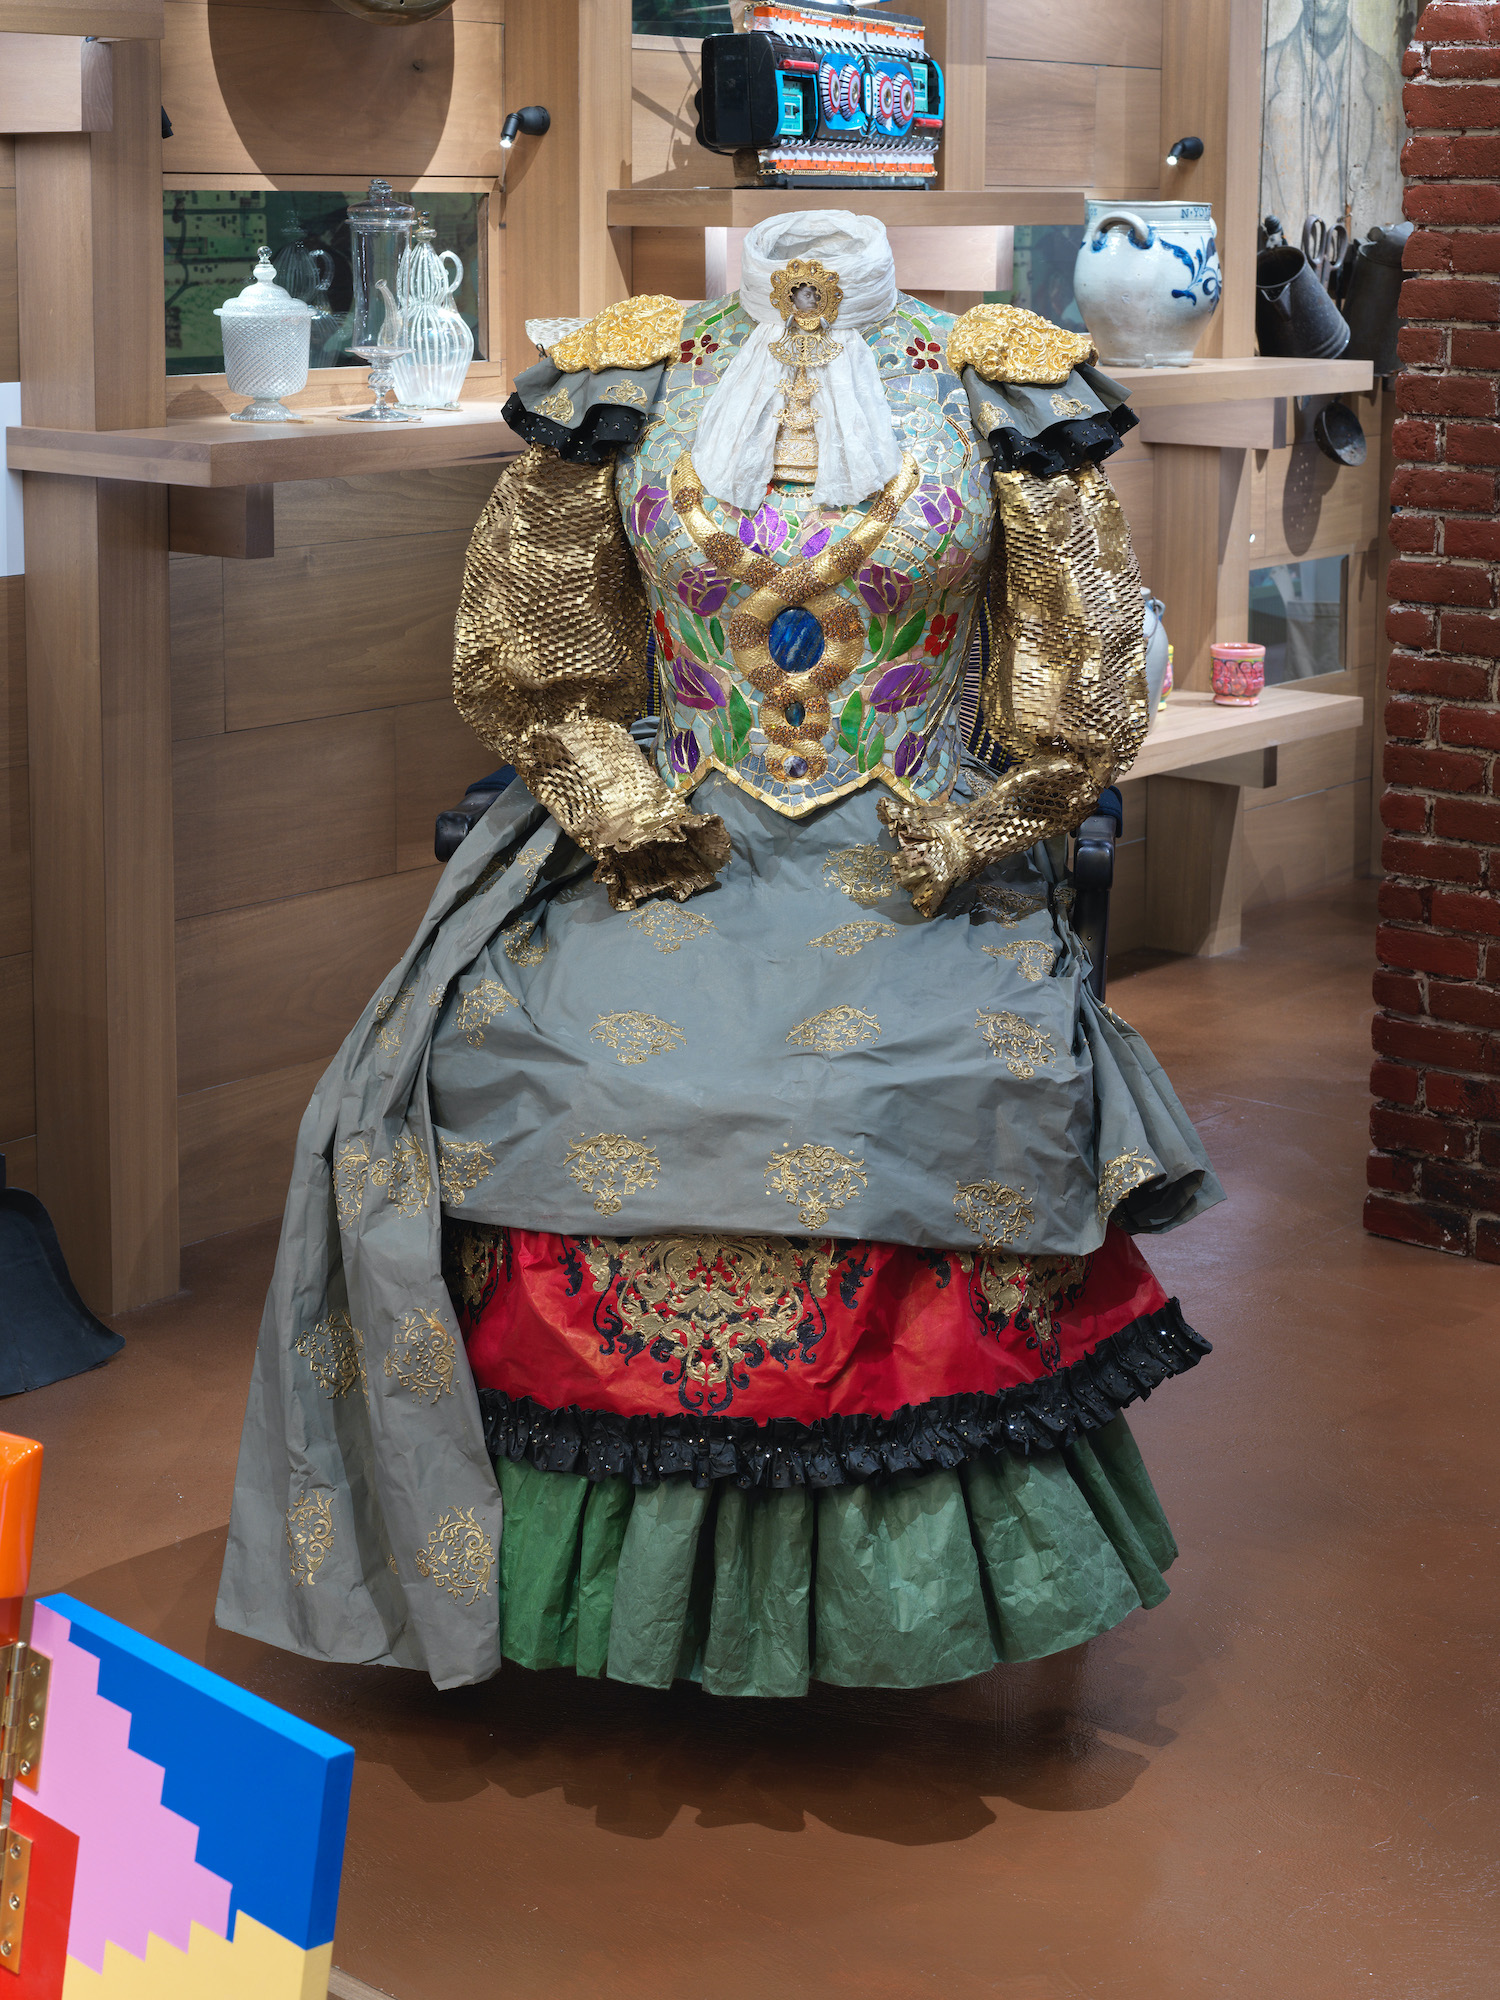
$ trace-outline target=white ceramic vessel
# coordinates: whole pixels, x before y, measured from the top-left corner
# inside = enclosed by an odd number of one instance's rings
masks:
[[[1074,290],[1082,316],[1098,349],[1101,365],[1185,366],[1217,306],[1222,286],[1213,215],[1207,204],[1169,202],[1121,203],[1091,199],[1087,204],[1086,232],[1075,263]]]

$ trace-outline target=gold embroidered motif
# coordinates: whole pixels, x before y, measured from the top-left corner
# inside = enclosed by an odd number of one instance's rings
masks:
[[[786,1037],[787,1044],[795,1044],[820,1054],[829,1055],[859,1047],[877,1039],[880,1033],[879,1020],[870,1012],[848,1005],[842,1005],[824,1010],[796,1025]]]
[[[414,985],[408,982],[392,999],[382,999],[377,1005],[374,1018],[381,1025],[375,1038],[377,1046],[386,1053],[397,1054],[414,993]]]
[[[799,1218],[808,1229],[820,1229],[827,1222],[830,1211],[842,1209],[863,1192],[869,1183],[863,1160],[844,1155],[827,1146],[808,1144],[793,1148],[789,1144],[780,1152],[772,1155],[766,1164],[766,1192],[781,1192],[788,1203],[798,1209]]]
[[[1005,945],[981,947],[985,954],[1014,961],[1023,978],[1031,983],[1040,982],[1051,970],[1054,958],[1054,947],[1040,940],[1014,941]]]
[[[868,943],[882,937],[896,935],[898,926],[887,922],[863,921],[846,924],[809,941],[809,947],[830,947],[840,956],[853,956]]]
[[[1089,406],[1081,400],[1056,393],[1050,397],[1051,410],[1060,417],[1085,417],[1091,414]]]
[[[683,909],[673,904],[653,901],[632,910],[628,916],[629,923],[647,937],[661,953],[674,952],[687,942],[715,929],[713,922],[701,914]]]
[[[427,1538],[426,1547],[413,1557],[415,1568],[463,1606],[473,1606],[481,1596],[487,1596],[495,1558],[486,1532],[471,1510],[451,1509],[442,1514]]]
[[[569,1173],[582,1190],[594,1197],[594,1209],[603,1214],[618,1214],[624,1200],[639,1190],[654,1187],[660,1175],[660,1159],[652,1147],[621,1134],[599,1134],[590,1138],[581,1135],[579,1141],[569,1147],[564,1162]]]
[[[1098,355],[1089,335],[1072,333],[1023,308],[1001,304],[981,304],[961,314],[950,331],[947,344],[949,364],[956,375],[971,365],[984,381],[1033,386],[1061,386],[1076,365],[1092,363]]]
[[[434,1405],[442,1394],[451,1393],[456,1351],[456,1339],[437,1312],[422,1308],[405,1315],[384,1362],[384,1373],[422,1401],[429,1397]]]
[[[1005,1062],[1014,1077],[1025,1079],[1035,1076],[1035,1064],[1053,1061],[1058,1053],[1052,1036],[1012,1012],[979,1008],[976,1017],[976,1028],[996,1057]]]
[[[334,1527],[332,1516],[333,1496],[331,1492],[318,1492],[305,1495],[292,1503],[285,1513],[285,1533],[289,1556],[290,1580],[295,1587],[313,1587],[316,1572],[334,1543]]]
[[[439,1186],[444,1199],[453,1205],[462,1205],[467,1194],[494,1170],[495,1160],[489,1149],[477,1141],[458,1141],[440,1140],[437,1145]]]
[[[341,1228],[351,1228],[361,1213],[370,1167],[370,1158],[367,1141],[361,1136],[346,1143],[336,1162],[334,1176],[337,1211]]]
[[[894,854],[872,843],[831,852],[822,863],[822,874],[825,882],[841,891],[862,906],[870,907],[894,894],[897,886]]]
[[[550,943],[545,938],[540,944],[533,942],[537,926],[535,921],[514,926],[506,935],[504,946],[506,957],[519,967],[529,967],[540,963],[546,957]]]
[[[576,413],[572,397],[566,389],[560,388],[540,401],[535,406],[535,412],[563,424],[572,424]]]
[[[678,355],[685,309],[681,301],[666,295],[639,295],[607,307],[574,332],[554,342],[548,350],[550,358],[564,375],[586,369],[595,373],[614,368],[640,369]]]
[[[671,1365],[664,1382],[677,1388],[684,1408],[719,1411],[731,1403],[735,1390],[748,1386],[748,1371],[767,1361],[806,1360],[826,1329],[821,1315],[810,1310],[810,1300],[825,1297],[833,1261],[827,1241],[798,1247],[781,1237],[704,1235],[663,1238],[585,1239],[584,1256],[600,1295],[612,1287],[622,1330],[607,1337],[604,1352],[624,1351],[627,1362],[648,1349],[653,1359]]]
[[[624,1012],[600,1016],[591,1031],[591,1038],[611,1048],[623,1065],[643,1064],[651,1055],[669,1052],[684,1045],[684,1036],[676,1026],[653,1015],[637,1012]]]
[[[1031,1328],[1046,1365],[1055,1368],[1060,1358],[1056,1351],[1058,1309],[1063,1300],[1084,1281],[1090,1259],[1077,1256],[1026,1257],[998,1249],[982,1249],[973,1256],[973,1281],[991,1317],[1002,1324],[1011,1321],[1023,1305],[1027,1307]],[[959,1253],[960,1268],[969,1269],[969,1253]]]
[[[1034,1206],[1023,1187],[1013,1188],[991,1180],[957,1184],[954,1205],[960,1221],[988,1248],[998,1248],[1016,1241],[1035,1224]]]
[[[1164,1172],[1152,1158],[1136,1149],[1132,1149],[1108,1161],[1100,1173],[1098,1181],[1098,1208],[1101,1218],[1107,1221],[1114,1210],[1132,1190]]]
[[[363,1336],[353,1325],[347,1312],[335,1311],[327,1314],[302,1332],[295,1343],[295,1351],[306,1360],[322,1391],[332,1399],[339,1399],[364,1378]]]
[[[387,1565],[393,1575],[400,1576],[394,1555],[388,1554],[387,1559]]]
[[[368,1168],[369,1184],[387,1189],[388,1199],[404,1216],[415,1216],[428,1204],[431,1193],[431,1171],[425,1147],[415,1135],[404,1134],[395,1140],[390,1161],[376,1160]]]
[[[507,1233],[503,1226],[454,1221],[443,1230],[443,1276],[450,1294],[472,1313],[480,1310],[497,1270],[508,1254]]]
[[[645,390],[637,384],[628,381],[615,384],[603,392],[600,401],[643,408],[647,406],[648,400]]]
[[[996,429],[1014,425],[1014,420],[1007,410],[991,402],[985,401],[981,406],[979,416],[980,429],[987,437]]]
[[[514,996],[496,979],[486,978],[463,996],[455,1013],[455,1023],[470,1044],[477,1047],[483,1044],[485,1028],[517,1003]]]
[[[1013,889],[995,885],[982,885],[974,893],[973,908],[993,918],[1005,927],[1011,928],[1045,908],[1045,900]]]

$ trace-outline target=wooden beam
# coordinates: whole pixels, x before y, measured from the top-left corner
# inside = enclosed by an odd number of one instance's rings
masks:
[[[0,131],[11,135],[108,131],[112,118],[113,61],[111,44],[93,39],[52,35],[0,33]]]
[[[274,508],[275,487],[269,483],[221,488],[168,487],[169,550],[174,553],[246,559],[265,559],[275,555]]]
[[[511,153],[504,204],[506,287],[504,352],[514,366],[525,367],[534,352],[524,333],[525,318],[593,314],[631,293],[629,233],[606,217],[610,191],[629,187],[631,155],[631,30],[629,9],[618,0],[508,0],[505,30],[505,109],[540,103],[551,112],[551,129],[540,139],[520,137]]]
[[[67,37],[89,36],[119,40],[139,38],[160,41],[164,33],[164,0],[0,0],[0,32]]]
[[[39,1182],[79,1289],[97,1311],[121,1311],[175,1290],[178,1280],[177,1135],[166,492],[145,484],[31,473],[24,480],[38,1151]],[[115,48],[115,120],[111,132],[21,137],[16,140],[22,413],[28,423],[100,430],[161,422],[164,414],[159,51],[153,40],[130,40]]]
[[[987,0],[915,0],[911,10],[925,21],[925,49],[942,67],[946,94],[945,124],[937,158],[937,188],[945,190],[980,190],[985,184],[987,69],[986,54]]]
[[[1211,404],[1149,406],[1141,412],[1141,440],[1149,444],[1173,444],[1262,449],[1280,449],[1289,444],[1287,398],[1267,398]]]

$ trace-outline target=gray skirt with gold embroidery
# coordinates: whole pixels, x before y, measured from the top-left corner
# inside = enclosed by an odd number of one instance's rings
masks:
[[[442,1214],[574,1235],[708,1232],[821,1234],[929,1246],[1003,1245],[1036,1255],[1091,1252],[1111,1220],[1135,1232],[1171,1228],[1223,1198],[1201,1145],[1161,1070],[1137,1033],[1093,999],[1050,856],[1040,850],[951,894],[936,919],[922,920],[896,882],[873,787],[793,823],[714,775],[693,800],[726,821],[734,853],[717,886],[687,902],[613,911],[585,856],[518,782],[502,797],[449,864],[415,940],[322,1079],[304,1119],[251,1391],[218,1615],[225,1626],[319,1657],[425,1667],[440,1686],[482,1679],[500,1664],[494,1571],[501,1510],[476,1396],[441,1273]]]

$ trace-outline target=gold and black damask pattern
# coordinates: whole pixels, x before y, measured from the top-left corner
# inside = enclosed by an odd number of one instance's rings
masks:
[[[581,467],[534,447],[503,472],[470,542],[455,636],[454,687],[458,709],[487,745],[516,768],[526,785],[598,864],[596,874],[616,907],[627,908],[661,892],[682,899],[712,882],[729,857],[729,838],[719,818],[694,813],[665,786],[630,737],[629,722],[646,708],[646,601],[615,501],[613,466]]]

